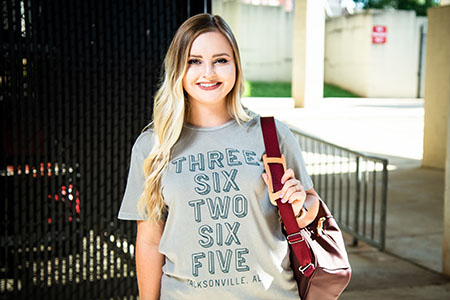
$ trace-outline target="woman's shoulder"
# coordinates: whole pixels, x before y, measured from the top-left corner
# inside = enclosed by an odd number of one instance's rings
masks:
[[[154,143],[154,131],[152,127],[151,126],[147,126],[140,134],[136,139],[133,145],[133,152],[140,154],[146,157],[150,152],[153,147]]]
[[[261,118],[263,118],[263,116],[251,111],[247,112],[250,117],[250,118],[245,124],[247,127],[252,128],[258,128],[258,130],[261,130]],[[279,135],[279,136],[283,137],[290,132],[290,129],[288,125],[287,125],[282,121],[276,118],[274,118],[277,131]]]
[[[290,129],[288,125],[284,122],[276,118],[275,117],[275,122],[278,133],[282,136],[284,136],[290,132]]]
[[[244,124],[248,127],[256,126],[260,126],[260,115],[250,110],[246,110],[246,112],[250,118]]]

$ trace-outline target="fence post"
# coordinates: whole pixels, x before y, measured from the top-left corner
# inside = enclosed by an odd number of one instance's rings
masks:
[[[359,215],[360,199],[361,179],[362,175],[360,169],[360,156],[356,156],[356,196],[355,200],[354,221],[354,231],[357,235],[359,228]],[[358,243],[358,237],[357,239],[354,235],[352,245],[357,247]]]
[[[388,178],[388,171],[387,167],[388,165],[388,161],[386,160],[384,161],[383,162],[383,169],[382,194],[381,212],[380,221],[380,249],[382,252],[385,248],[386,225],[386,220],[387,200]]]

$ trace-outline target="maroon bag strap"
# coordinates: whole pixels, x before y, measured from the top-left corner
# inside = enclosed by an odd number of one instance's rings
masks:
[[[290,203],[282,203],[280,197],[274,197],[277,199],[271,202],[277,206],[280,215],[285,229],[288,242],[300,265],[299,270],[301,273],[307,277],[311,276],[314,270],[314,266],[311,262],[311,253],[308,244],[301,233],[292,208]],[[266,152],[266,156],[269,158],[277,158],[275,161],[279,158],[282,158],[279,145],[274,118],[272,117],[261,117],[261,124]],[[283,165],[279,162],[269,162],[267,164],[270,170],[270,174],[267,175],[272,177],[272,187],[269,187],[269,194],[279,192],[283,186],[281,179],[285,171]]]

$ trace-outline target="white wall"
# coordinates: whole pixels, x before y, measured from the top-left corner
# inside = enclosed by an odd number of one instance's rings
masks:
[[[230,1],[212,0],[212,13],[222,16],[230,26],[235,34],[239,44],[244,73],[245,78],[252,81],[277,81],[290,82],[292,74],[292,43],[293,21],[293,12],[286,12],[283,7],[277,6],[258,6],[241,3],[237,1]]]
[[[374,95],[371,97],[407,97],[412,98],[417,97],[418,81],[419,49],[420,28],[418,20],[423,22],[423,18],[417,19],[414,12],[410,11],[393,11],[383,12],[379,11],[372,14],[372,25],[387,25],[387,40],[386,44],[371,44],[369,56],[370,56],[370,69],[368,81],[369,82],[368,95]]]
[[[330,84],[336,85],[346,89],[356,94],[363,96],[367,95],[367,91],[369,85],[368,81],[370,52],[370,45],[367,38],[370,37],[371,23],[370,14],[366,13],[354,15],[346,17],[341,17],[330,19],[326,22],[325,33],[325,54],[324,81]]]
[[[426,19],[422,17],[418,18],[413,11],[371,10],[359,14],[329,19],[326,26],[325,73],[325,82],[337,85],[365,97],[400,97],[417,98],[419,55],[420,25],[425,23]],[[385,44],[372,44],[372,29],[373,25],[382,25],[387,27],[387,39]]]

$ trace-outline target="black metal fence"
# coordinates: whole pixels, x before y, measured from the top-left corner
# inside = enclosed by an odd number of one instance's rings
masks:
[[[295,129],[291,128],[299,143],[302,148],[307,168],[315,184],[315,188],[331,210],[342,229],[352,235],[354,244],[360,239],[384,251],[385,244],[388,172],[388,160],[358,152],[330,143]]]
[[[119,222],[116,217],[124,189],[131,147],[135,138],[151,118],[152,99],[163,55],[177,27],[190,15],[210,10],[211,1],[172,1],[66,0],[0,0],[0,124],[1,128],[0,195],[0,241],[1,245],[0,286],[0,299],[137,299],[137,291],[134,263],[134,245],[136,226],[134,222]]]

